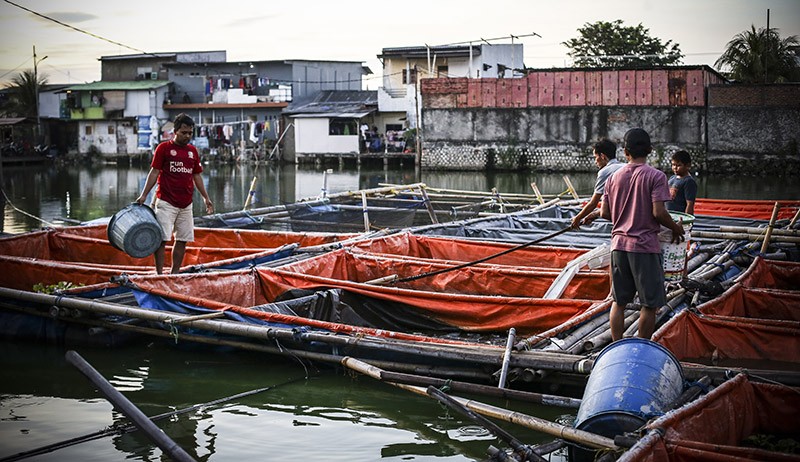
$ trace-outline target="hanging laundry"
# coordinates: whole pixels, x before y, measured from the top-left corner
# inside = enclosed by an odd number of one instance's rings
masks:
[[[255,132],[255,124],[254,122],[250,122],[249,127],[250,133],[249,138],[251,142],[255,143],[259,142]]]

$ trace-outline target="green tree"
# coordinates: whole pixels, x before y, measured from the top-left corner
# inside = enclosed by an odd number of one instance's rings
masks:
[[[37,111],[36,96],[41,87],[47,84],[48,80],[46,75],[38,74],[35,79],[33,70],[25,70],[14,76],[6,87],[9,97],[2,109],[6,116],[29,117],[37,117]]]
[[[753,24],[750,29],[736,35],[727,45],[725,51],[714,64],[719,69],[728,68],[726,75],[733,80],[745,83],[769,83],[792,82],[800,81],[800,69],[794,49],[798,46],[798,36],[790,36],[781,40],[777,29],[756,28]]]
[[[570,49],[568,55],[572,58],[576,67],[649,67],[654,66],[680,64],[683,56],[678,45],[669,40],[664,43],[659,39],[651,36],[649,31],[640,24],[636,27],[624,26],[622,20],[616,20],[612,22],[599,21],[592,24],[588,23],[578,29],[579,36],[561,43]]]

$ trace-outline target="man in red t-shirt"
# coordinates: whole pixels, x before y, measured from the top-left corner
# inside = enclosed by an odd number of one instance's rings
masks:
[[[624,152],[628,162],[606,181],[601,209],[601,217],[612,221],[612,253],[611,268],[613,302],[610,313],[610,324],[613,341],[621,339],[624,328],[624,310],[626,305],[632,302],[637,292],[641,305],[638,327],[638,337],[649,339],[655,330],[656,310],[666,303],[662,259],[658,237],[661,224],[672,231],[672,241],[678,243],[683,239],[684,231],[682,226],[674,222],[666,209],[665,204],[670,198],[666,175],[658,169],[647,165],[646,159],[652,148],[649,134],[641,128],[633,128],[624,135]]]
[[[203,169],[197,149],[189,143],[193,135],[194,121],[188,116],[182,113],[174,118],[174,135],[172,140],[161,143],[156,148],[149,173],[142,192],[135,202],[143,204],[154,185],[158,184],[155,212],[162,229],[163,240],[161,245],[154,255],[157,274],[162,274],[164,264],[166,243],[174,236],[175,240],[172,251],[172,274],[178,273],[184,258],[186,243],[194,240],[192,202],[195,186],[204,200],[207,214],[213,213],[213,204],[206,191],[201,176]]]

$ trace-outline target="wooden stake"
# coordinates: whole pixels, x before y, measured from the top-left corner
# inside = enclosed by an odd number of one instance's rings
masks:
[[[369,233],[370,229],[370,224],[368,212],[368,209],[366,193],[363,191],[361,191],[362,207],[363,216],[364,224],[364,231]]]
[[[247,209],[251,202],[253,196],[254,196],[255,192],[255,188],[257,180],[257,176],[254,176],[251,182],[251,183],[242,211],[247,210]]]
[[[767,229],[761,249],[761,254],[765,254],[767,251],[774,226],[776,220],[780,209],[780,202],[775,202],[772,215]]]
[[[530,184],[535,194],[536,198],[540,204],[544,204],[544,199],[540,192],[539,188],[538,187],[534,181]]]
[[[569,191],[575,200],[579,200],[580,198],[575,189],[571,181],[567,175],[563,175],[563,179],[567,185]]]
[[[552,422],[543,419],[479,402],[458,397],[451,397],[456,401],[469,409],[485,416],[493,417],[567,440],[577,442],[598,449],[618,449],[612,439]],[[380,381],[382,370],[371,365],[350,357],[346,357],[341,360],[344,366]],[[424,396],[428,396],[425,388],[388,382],[395,386]]]

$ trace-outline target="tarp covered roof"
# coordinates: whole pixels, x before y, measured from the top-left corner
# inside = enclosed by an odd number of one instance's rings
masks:
[[[293,116],[302,115],[306,117],[348,117],[359,118],[377,110],[377,91],[324,90],[316,93],[311,99],[294,102],[284,109],[283,114]]]

